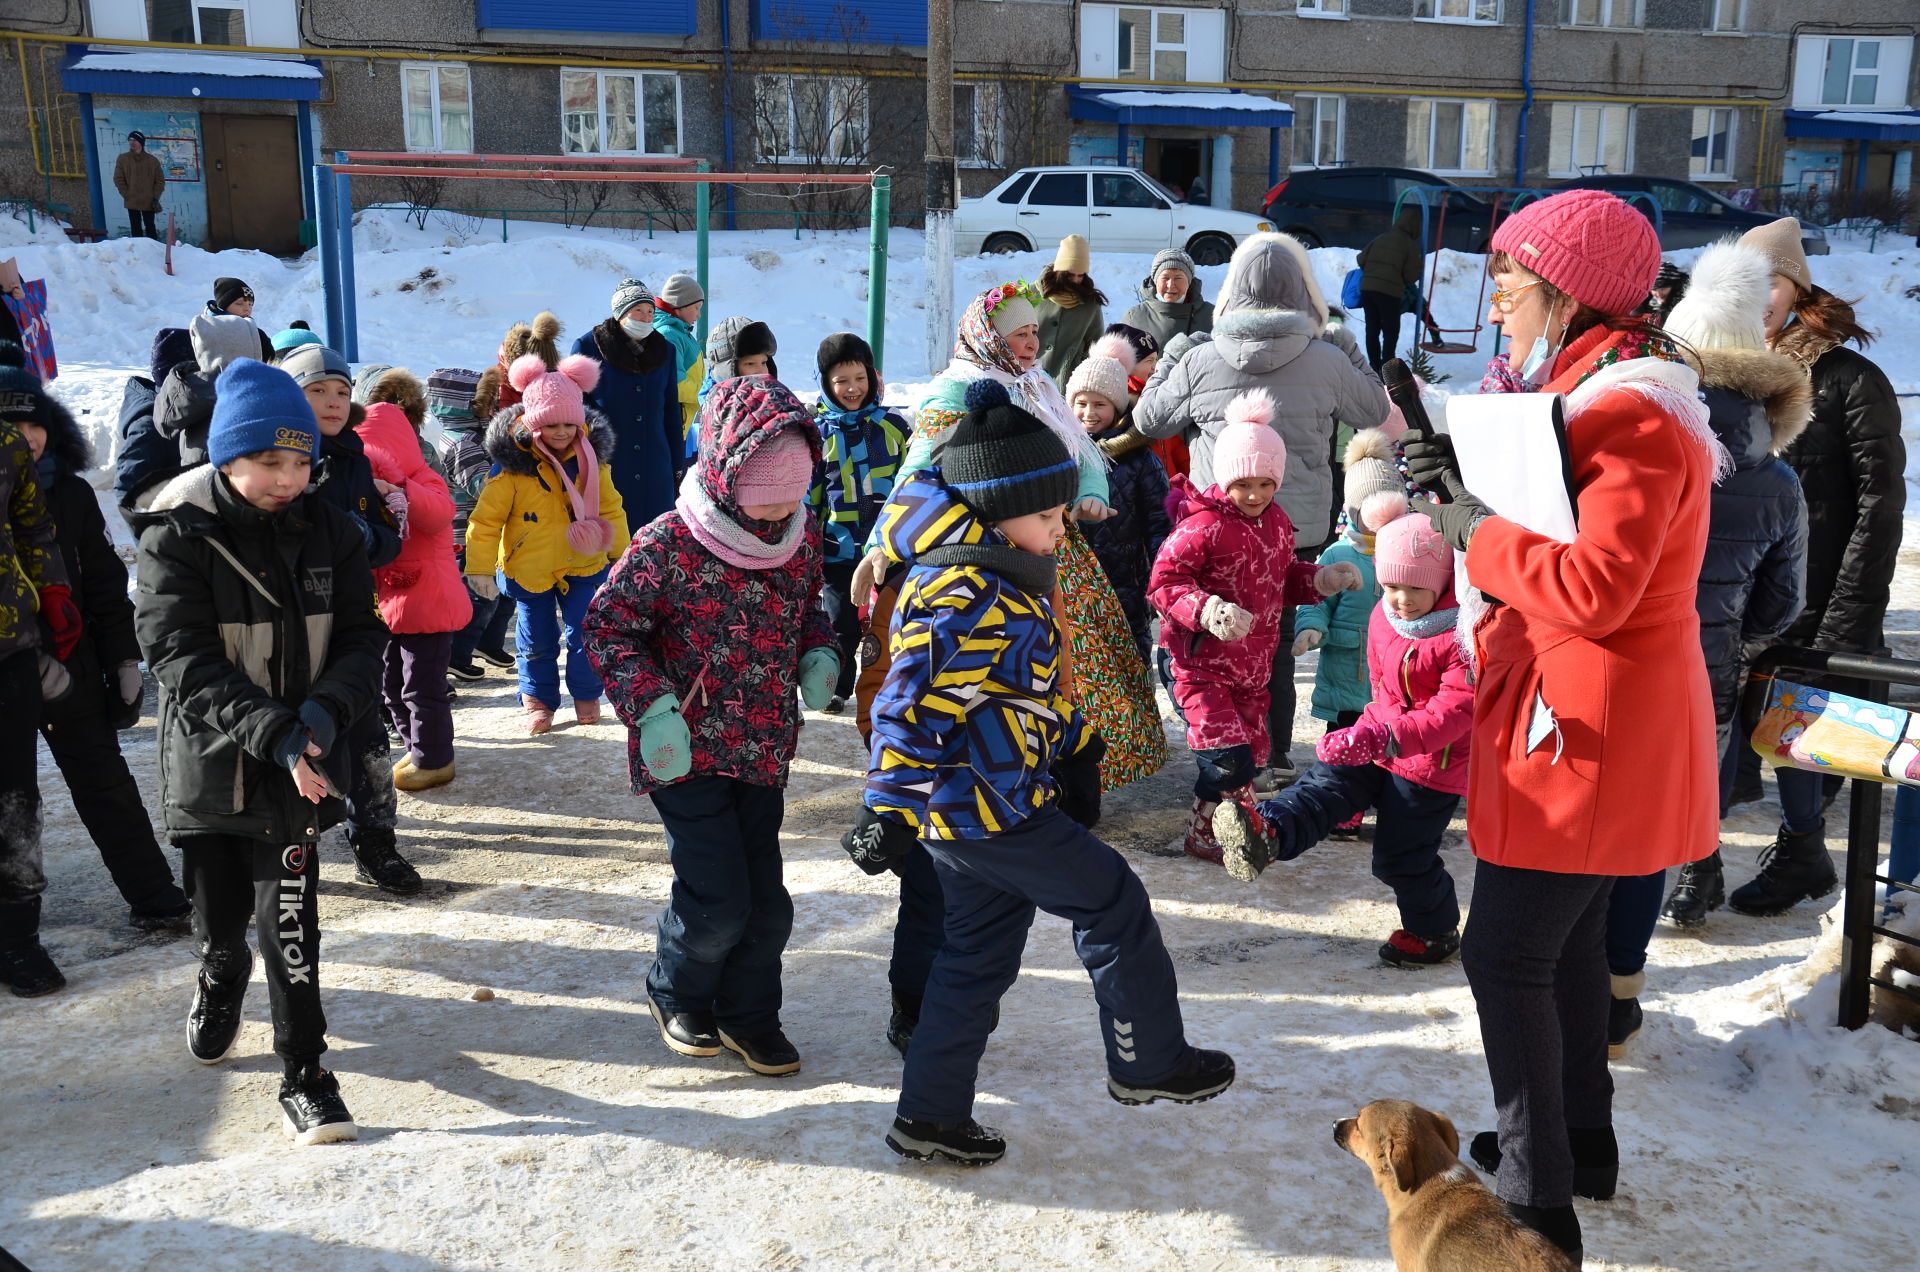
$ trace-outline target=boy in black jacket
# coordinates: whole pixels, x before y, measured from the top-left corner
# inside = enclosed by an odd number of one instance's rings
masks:
[[[361,531],[347,515],[305,492],[320,438],[306,397],[284,372],[247,358],[221,374],[209,438],[209,464],[173,478],[142,515],[135,618],[139,639],[159,686],[159,736],[165,825],[181,852],[202,964],[187,1029],[191,1055],[211,1065],[234,1047],[252,962],[244,931],[252,917],[265,961],[277,1051],[286,1070],[279,1096],[288,1133],[302,1145],[357,1137],[334,1076],[319,1065],[327,1045],[317,977],[317,840],[343,812],[326,768],[339,735],[374,709],[386,631],[377,614]]]
[[[130,910],[129,923],[142,930],[185,932],[190,909],[155,838],[142,795],[119,749],[116,730],[136,723],[144,693],[125,565],[113,550],[93,487],[79,474],[92,467],[88,444],[66,408],[36,385],[34,390],[11,395],[1,415],[15,425],[31,451],[58,535],[62,561],[84,619],[83,635],[63,662],[71,683],[70,692],[44,702],[38,725],[68,786],[75,807]],[[16,346],[0,344],[0,366],[25,374]]]

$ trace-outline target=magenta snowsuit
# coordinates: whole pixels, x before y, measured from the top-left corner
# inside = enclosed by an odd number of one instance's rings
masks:
[[[1257,519],[1244,515],[1217,485],[1198,492],[1184,476],[1175,476],[1167,506],[1174,526],[1154,564],[1149,581],[1149,600],[1163,620],[1160,640],[1172,659],[1175,698],[1188,723],[1188,746],[1197,751],[1250,746],[1256,765],[1265,765],[1270,747],[1266,720],[1269,684],[1285,607],[1318,602],[1314,563],[1295,561],[1295,528],[1276,500]],[[1209,596],[1217,596],[1253,614],[1252,630],[1241,641],[1222,641],[1206,630],[1201,620]]]
[[[1389,726],[1399,755],[1378,762],[1385,769],[1431,790],[1464,796],[1467,788],[1468,760],[1474,705],[1470,671],[1453,628],[1422,638],[1409,638],[1394,630],[1382,602],[1371,615],[1367,647],[1372,699],[1360,718]],[[1436,609],[1457,605],[1451,588],[1439,598]]]

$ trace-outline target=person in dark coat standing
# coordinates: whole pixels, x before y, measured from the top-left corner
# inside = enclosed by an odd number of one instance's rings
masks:
[[[129,216],[131,235],[159,239],[155,219],[166,182],[164,169],[157,158],[145,151],[145,135],[137,130],[129,133],[127,150],[116,158],[113,180]]]
[[[1204,301],[1194,262],[1185,251],[1170,247],[1157,253],[1139,290],[1141,300],[1125,312],[1121,322],[1152,335],[1158,348],[1164,348],[1174,336],[1210,333],[1213,327],[1214,305]]]
[[[1423,255],[1419,238],[1421,214],[1417,207],[1405,207],[1390,229],[1370,241],[1360,252],[1356,263],[1362,272],[1360,288],[1361,305],[1365,318],[1368,363],[1377,371],[1386,359],[1396,357],[1407,288],[1419,284]]]
[[[632,525],[643,525],[673,507],[684,459],[684,434],[673,345],[653,327],[654,297],[643,282],[629,277],[616,286],[611,303],[612,315],[576,341],[572,350],[602,365],[596,387],[585,395],[585,403],[605,416],[619,442],[610,462],[611,474]]]
[[[1769,346],[1809,367],[1814,404],[1807,428],[1781,456],[1799,477],[1808,507],[1807,596],[1801,616],[1781,637],[1785,644],[1839,652],[1874,654],[1885,650],[1883,626],[1903,532],[1906,454],[1895,391],[1880,368],[1847,344],[1865,347],[1873,336],[1858,323],[1851,305],[1812,282],[1796,219],[1786,218],[1749,231],[1741,240],[1769,257],[1773,283],[1765,319]],[[1729,896],[1730,907],[1746,915],[1781,914],[1802,900],[1823,898],[1837,886],[1837,875],[1826,848],[1823,777],[1783,767],[1775,771],[1782,813],[1780,833],[1764,855],[1761,874]]]
[[[190,909],[155,838],[142,795],[119,748],[116,730],[136,724],[145,692],[125,565],[114,551],[93,487],[80,475],[93,466],[87,442],[69,411],[44,390],[16,395],[5,414],[31,449],[54,522],[67,575],[84,619],[83,635],[63,662],[73,687],[66,695],[44,702],[39,727],[70,791],[75,808],[130,910],[129,923],[140,930],[185,932]],[[19,368],[19,348],[0,345],[0,368]]]

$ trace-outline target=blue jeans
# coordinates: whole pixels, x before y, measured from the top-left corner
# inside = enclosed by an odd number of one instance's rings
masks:
[[[1617,877],[1610,897],[1606,922],[1606,956],[1610,974],[1629,977],[1644,970],[1650,941],[1656,927],[1666,884],[1665,869],[1644,875]]]
[[[503,648],[508,624],[513,621],[517,608],[513,598],[503,593],[491,601],[478,598],[468,589],[474,613],[468,625],[454,635],[449,661],[451,666],[470,663],[476,648],[497,651]]]
[[[1192,1052],[1185,1040],[1174,971],[1143,885],[1121,855],[1051,806],[1001,835],[976,839],[922,842],[934,862],[946,900],[945,943],[936,957],[903,1071],[898,1112],[908,1119],[955,1123],[971,1116],[978,1067],[992,1024],[994,1006],[1015,980],[1036,907],[1071,923],[1077,953],[1092,980],[1110,1074],[1132,1083],[1161,1081],[1184,1066]]]
[[[674,878],[669,904],[658,919],[656,957],[647,977],[648,991],[666,1012],[712,1012],[719,1026],[735,1037],[752,1037],[780,1028],[781,958],[792,930],[793,904],[784,885],[779,833],[784,814],[783,790],[716,776],[695,776],[652,791],[650,796],[665,826]]]
[[[1824,830],[1825,777],[1821,774],[1780,766],[1774,770],[1781,810],[1783,829],[1798,834]]]
[[[1920,788],[1900,786],[1895,789],[1887,875],[1902,882],[1913,883],[1920,874]],[[1888,900],[1896,900],[1911,895],[1890,887]]]
[[[517,612],[516,641],[520,692],[553,709],[560,704],[559,654],[563,638],[568,656],[565,671],[568,692],[577,702],[597,700],[604,695],[604,683],[585,654],[583,624],[586,611],[608,571],[604,570],[595,575],[571,577],[565,591],[557,587],[537,592],[525,589],[502,573],[496,575],[503,594],[515,599]]]

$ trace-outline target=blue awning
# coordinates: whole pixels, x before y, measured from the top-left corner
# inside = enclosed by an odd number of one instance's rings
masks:
[[[1920,112],[1908,111],[1869,112],[1863,111],[1828,111],[1791,109],[1786,112],[1785,134],[1788,138],[1920,143]]]
[[[126,53],[87,50],[77,53],[61,68],[62,88],[72,93],[171,98],[312,102],[320,99],[326,81],[318,62],[219,53],[152,50]]]
[[[1294,111],[1284,103],[1240,91],[1153,91],[1106,88],[1096,89],[1070,85],[1067,89],[1071,119],[1128,126],[1149,125],[1216,129],[1226,127],[1291,128]]]

